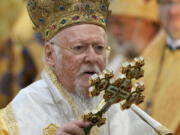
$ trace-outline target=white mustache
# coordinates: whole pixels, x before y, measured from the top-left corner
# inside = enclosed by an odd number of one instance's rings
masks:
[[[92,66],[88,65],[85,65],[81,67],[78,73],[78,75],[80,75],[86,72],[94,72],[98,74],[102,73],[101,72],[100,68],[96,65],[90,65]]]

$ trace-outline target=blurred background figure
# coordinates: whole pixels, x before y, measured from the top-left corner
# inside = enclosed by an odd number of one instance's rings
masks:
[[[15,22],[20,14],[22,10],[23,6],[22,0],[1,0],[0,9],[0,18],[1,16],[0,21],[0,43],[2,44],[8,37],[12,29]]]
[[[23,88],[33,82],[38,76],[43,64],[40,58],[42,57],[42,47],[43,41],[38,33],[34,33],[32,29],[32,25],[29,20],[27,12],[25,9],[25,4],[23,0],[2,0],[0,6],[0,19],[1,17],[0,24],[0,108],[3,107],[9,103],[13,97],[17,94],[19,89]]]
[[[160,26],[159,21],[158,11],[157,4],[155,0],[113,0],[110,6],[110,8],[112,11],[112,15],[109,19],[109,28],[110,38],[111,36],[109,43],[112,47],[112,52],[113,52],[110,58],[110,62],[109,69],[116,71],[119,67],[122,61],[126,60],[130,60],[135,57],[140,55],[143,51],[153,40],[159,31]]]
[[[21,0],[1,0],[0,9],[0,50],[0,107],[8,102],[10,96],[11,98],[12,96],[12,91],[8,90],[7,91],[2,88],[4,86],[2,86],[4,82],[9,82],[6,89],[13,89],[12,83],[9,83],[13,81],[12,76],[13,72],[12,69],[14,62],[14,57],[12,41],[9,37],[10,34],[15,22],[20,14],[22,10],[23,4]],[[11,10],[12,9],[14,10]]]
[[[146,89],[145,92],[145,99],[144,106],[142,107],[145,111],[176,133],[176,135],[180,135],[180,82],[179,84],[180,76],[180,0],[157,0],[159,1],[151,0],[114,0],[111,4],[112,15],[109,19],[110,42],[109,43],[112,47],[112,54],[110,58],[111,62],[108,68],[113,70],[117,73],[121,63],[125,60],[129,60],[136,56],[141,55],[145,57],[145,75],[144,80]],[[159,10],[160,12],[160,19],[159,16]],[[159,27],[163,25],[163,28]]]
[[[143,53],[146,61],[145,70],[145,76],[144,80],[146,88],[145,92],[146,98],[144,106],[145,111],[147,112],[156,119],[175,132],[176,135],[180,135],[180,81],[179,83],[180,77],[180,0],[158,0],[159,9],[160,13],[160,19],[164,29],[160,33],[156,38],[152,44],[148,46],[146,50]]]

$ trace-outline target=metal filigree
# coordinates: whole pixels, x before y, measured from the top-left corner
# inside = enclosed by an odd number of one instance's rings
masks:
[[[108,10],[109,5],[109,1],[107,0],[28,0],[27,5],[28,12],[31,19],[34,24],[34,29],[39,32],[40,32],[44,39],[47,41],[50,39],[57,33],[64,28],[74,25],[85,23],[98,25],[104,28],[106,28],[106,20],[110,13]]]
[[[98,111],[96,113],[92,113],[92,112],[88,114],[83,116],[83,119],[92,123],[90,126],[84,129],[85,133],[88,134],[93,126],[101,126],[106,123],[105,122],[105,118],[103,118],[103,115],[113,104],[120,103],[121,108],[124,110],[124,109],[128,109],[132,104],[136,104],[137,105],[144,101],[144,97],[142,93],[144,90],[144,86],[143,82],[136,82],[134,85],[134,80],[138,80],[139,78],[143,77],[145,71],[141,68],[144,66],[144,59],[142,57],[136,58],[135,58],[133,62],[129,63],[127,62],[123,64],[121,68],[121,72],[118,76],[118,77],[114,75],[112,71],[106,70],[104,70],[102,74],[97,74],[93,75],[90,79],[91,88],[90,89],[91,97],[98,96],[103,92],[103,96],[105,103],[103,107]]]
[[[55,134],[59,127],[58,126],[54,124],[49,124],[51,125],[47,125],[49,126],[43,130],[43,135],[55,135]]]

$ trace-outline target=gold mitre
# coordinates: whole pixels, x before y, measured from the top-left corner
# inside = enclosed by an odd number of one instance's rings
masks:
[[[40,32],[43,37],[46,41],[50,40],[51,38],[61,30],[67,27],[74,25],[87,23],[85,24],[95,24],[100,26],[104,28],[106,28],[106,20],[109,14],[110,13],[108,9],[109,5],[109,0],[28,0],[27,7],[29,14],[30,17],[35,26],[34,29],[39,32]]]
[[[141,18],[147,19],[152,21],[157,22],[159,21],[159,16],[157,0],[113,0],[110,5],[110,10],[112,10],[112,14],[117,15],[115,14],[119,15],[132,16],[132,17]]]

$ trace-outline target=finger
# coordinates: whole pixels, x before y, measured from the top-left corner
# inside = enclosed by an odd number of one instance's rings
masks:
[[[67,133],[61,133],[63,134],[59,134],[62,135],[72,135]]]
[[[62,133],[57,133],[54,135],[72,135],[68,133],[60,132]]]
[[[64,126],[63,131],[63,132],[75,135],[85,135],[83,129],[82,129],[76,125],[74,124],[70,124],[66,126]]]
[[[59,128],[55,135],[72,135],[68,133],[66,133],[60,128]]]
[[[84,128],[90,125],[90,122],[88,122],[82,120],[78,120],[71,122],[81,128]]]

